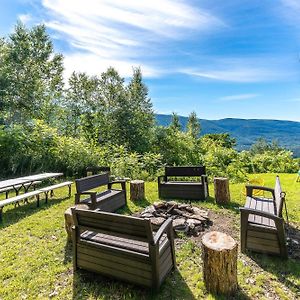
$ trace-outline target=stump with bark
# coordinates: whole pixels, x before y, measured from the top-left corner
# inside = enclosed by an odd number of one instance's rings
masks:
[[[228,178],[219,177],[215,177],[214,180],[214,185],[215,197],[216,203],[221,204],[225,204],[230,202],[229,180]]]
[[[232,237],[224,233],[213,231],[205,234],[202,238],[202,247],[203,269],[203,273],[204,281],[207,291],[214,294],[223,294],[227,295],[232,294],[237,290],[237,263],[238,245]]]
[[[134,201],[135,200],[141,200],[145,198],[145,194],[144,181],[142,180],[134,180],[130,181],[130,199]]]
[[[68,241],[72,241],[71,230],[72,232],[72,227],[74,224],[73,220],[72,211],[71,209],[75,207],[77,208],[84,209],[89,209],[88,205],[83,204],[79,204],[74,206],[73,206],[67,209],[64,214],[65,218],[65,229],[67,233],[68,239]]]

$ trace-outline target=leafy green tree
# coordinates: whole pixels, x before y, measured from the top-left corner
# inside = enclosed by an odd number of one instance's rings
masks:
[[[202,137],[202,141],[205,142],[203,143],[209,145],[210,141],[211,142],[219,146],[224,147],[229,149],[234,147],[236,144],[236,139],[231,137],[229,133],[221,133],[219,134],[207,134]]]
[[[173,112],[172,115],[172,117],[170,127],[171,128],[176,131],[180,131],[182,128],[182,126],[181,126],[179,117],[177,113]]]
[[[187,125],[187,130],[188,134],[192,136],[195,139],[199,138],[200,132],[200,123],[195,112],[194,111],[189,115]]]
[[[40,25],[36,26],[31,29],[27,29],[23,24],[18,23],[14,31],[7,40],[1,41],[0,52],[1,67],[0,70],[0,84],[1,98],[4,105],[8,110],[8,123],[13,122],[23,122],[33,118],[40,118],[50,122],[54,115],[55,101],[60,97],[63,85],[62,78],[63,66],[62,61],[63,57],[59,54],[54,54],[52,42],[46,32],[45,25]]]
[[[272,151],[276,153],[281,151],[283,148],[279,146],[278,142],[276,141],[269,142],[264,138],[260,138],[251,146],[250,151],[253,154],[261,154],[267,151]]]
[[[153,136],[154,116],[151,100],[148,96],[148,89],[144,83],[142,77],[142,73],[140,68],[133,68],[133,76],[129,83],[127,87],[127,97],[128,97],[130,113],[131,117],[128,121],[127,125],[130,129],[128,131],[128,143],[129,149],[142,153],[150,150],[152,137]]]
[[[93,103],[92,101],[94,92],[97,87],[97,79],[93,77],[91,78],[84,73],[76,73],[74,71],[69,79],[69,87],[67,90],[64,102],[66,110],[65,109],[66,115],[66,133],[75,137],[80,135],[81,121],[82,115],[86,113],[90,115],[93,111]]]

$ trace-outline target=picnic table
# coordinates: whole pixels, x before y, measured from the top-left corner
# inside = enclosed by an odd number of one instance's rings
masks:
[[[55,178],[63,175],[63,173],[41,173],[39,174],[22,177],[11,179],[0,181],[0,190],[12,187],[16,192],[17,195],[19,191],[22,187],[23,187],[26,193],[28,191],[31,186],[35,181],[39,181],[51,178]]]
[[[15,197],[5,199],[0,201],[0,223],[2,220],[2,213],[4,206],[14,203],[19,205],[19,201],[24,200],[27,202],[28,197],[36,197],[37,201],[37,206],[39,206],[39,195],[43,192],[45,195],[45,200],[47,204],[49,191],[53,197],[53,190],[66,186],[70,187],[69,188],[69,198],[71,194],[71,187],[72,181],[68,181],[45,187],[29,192],[28,193],[29,188],[37,182],[41,182],[41,181],[46,179],[55,178],[63,175],[63,173],[43,173],[39,174],[11,179],[0,181],[0,191],[4,191],[6,189],[14,189],[16,193]],[[24,194],[18,195],[20,190],[23,186],[24,190]]]

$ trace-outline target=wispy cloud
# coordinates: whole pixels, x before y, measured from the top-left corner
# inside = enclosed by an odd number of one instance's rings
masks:
[[[179,72],[185,74],[198,78],[213,80],[241,83],[247,83],[266,82],[282,80],[290,80],[295,74],[293,68],[289,66],[286,60],[278,57],[275,59],[269,56],[264,57],[258,56],[257,57],[235,58],[223,57],[225,58],[218,58],[210,57],[206,58],[206,63],[203,63],[201,67],[193,68],[183,68],[179,70]]]
[[[220,97],[219,100],[222,101],[226,102],[229,101],[235,101],[246,100],[256,98],[260,95],[258,94],[254,94],[248,93],[250,94],[242,94],[226,96]]]
[[[66,41],[75,49],[71,55],[65,54],[68,60],[86,56],[85,60],[89,60],[93,54],[99,58],[94,62],[100,70],[102,61],[106,65],[107,61],[116,62],[120,65],[141,65],[143,69],[150,69],[148,60],[153,57],[158,48],[169,41],[179,40],[194,31],[208,30],[225,24],[213,15],[206,11],[188,4],[184,1],[174,0],[145,0],[141,1],[127,0],[88,0],[84,1],[78,0],[43,0],[42,3],[48,14],[46,23],[47,27],[53,30],[58,38]],[[160,68],[152,65],[152,69],[157,68],[159,70],[146,72],[149,76],[156,75],[161,72]],[[76,51],[81,53],[73,55]],[[131,73],[131,68],[127,72]]]
[[[19,16],[18,14],[18,18],[22,23],[26,24],[30,22],[31,20],[32,22],[32,16],[29,14],[20,14]]]

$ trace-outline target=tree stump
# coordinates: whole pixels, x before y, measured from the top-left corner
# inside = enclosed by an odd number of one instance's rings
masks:
[[[133,180],[131,181],[130,182],[130,199],[134,201],[135,200],[140,200],[145,198],[144,180]]]
[[[221,204],[225,204],[230,202],[229,180],[228,178],[216,177],[214,179],[214,185],[215,197],[216,203]]]
[[[88,205],[83,204],[80,204],[73,206],[67,209],[64,214],[65,218],[65,229],[67,233],[68,239],[68,241],[72,241],[72,236],[71,231],[72,233],[72,227],[74,224],[73,220],[72,211],[71,209],[75,207],[78,208],[85,209],[89,209]]]
[[[213,231],[205,234],[202,238],[202,247],[203,269],[203,276],[205,285],[208,292],[215,294],[224,294],[228,295],[234,293],[237,288],[237,263],[238,245],[232,237],[224,233]]]

